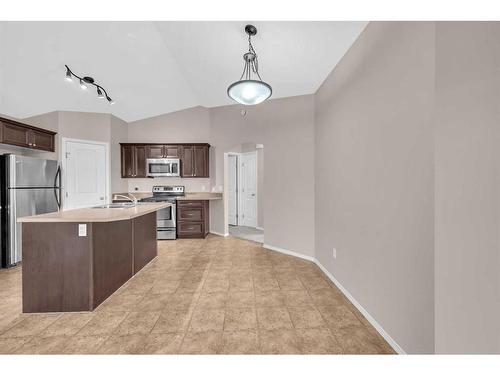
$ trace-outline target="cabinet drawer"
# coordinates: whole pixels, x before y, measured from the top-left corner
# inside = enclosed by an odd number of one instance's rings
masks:
[[[190,208],[192,207],[186,208],[187,207],[180,209],[179,212],[178,219],[180,220],[195,221],[202,221],[204,217],[203,214],[203,209],[201,208]]]
[[[179,235],[194,236],[199,236],[204,234],[204,224],[201,222],[186,222],[181,221],[177,222],[177,230]]]
[[[202,208],[203,206],[203,201],[196,200],[190,201],[192,200],[177,200],[177,206],[180,208]]]

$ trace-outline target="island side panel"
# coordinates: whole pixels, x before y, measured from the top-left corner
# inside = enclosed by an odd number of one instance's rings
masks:
[[[155,212],[133,219],[134,249],[134,274],[141,270],[142,268],[157,256],[157,241],[156,212]]]
[[[92,309],[92,284],[91,271],[92,258],[91,227],[86,237],[78,237],[78,223],[22,223],[22,234],[23,258],[22,266],[23,313],[48,312],[88,311]]]
[[[103,222],[99,222],[93,223],[93,283],[94,287],[93,302],[94,309],[133,276],[132,220],[119,220],[121,221]]]

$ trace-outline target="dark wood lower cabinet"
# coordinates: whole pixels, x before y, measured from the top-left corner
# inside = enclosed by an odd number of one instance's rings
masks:
[[[22,282],[23,313],[51,312],[92,311],[149,262],[157,256],[156,225],[156,211],[130,220],[87,223],[87,236],[79,236],[78,223],[23,223],[23,263]]]
[[[178,238],[205,238],[209,231],[209,200],[177,200],[177,234]]]
[[[134,249],[140,249],[140,251],[134,251],[133,267],[134,274],[138,272],[146,265],[157,256],[157,242],[156,235],[157,237],[156,227],[157,223],[156,218],[156,213],[138,217],[133,220],[133,237]]]

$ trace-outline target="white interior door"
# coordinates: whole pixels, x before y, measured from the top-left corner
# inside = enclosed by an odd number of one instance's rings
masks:
[[[241,216],[238,221],[240,225],[255,227],[257,226],[257,163],[255,151],[250,153],[245,153],[241,155]]]
[[[72,209],[93,206],[106,203],[107,199],[108,172],[107,171],[107,148],[105,144],[101,144],[82,141],[64,140],[65,159],[65,170],[62,171],[66,182],[65,190],[64,209]]]
[[[237,155],[228,155],[228,200],[229,198],[228,207],[228,221],[229,225],[238,225],[237,215],[238,213],[238,196],[237,192],[238,186],[238,180],[237,175],[238,171],[237,164]]]

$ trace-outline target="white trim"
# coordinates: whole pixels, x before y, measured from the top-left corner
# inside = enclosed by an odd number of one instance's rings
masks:
[[[228,152],[227,155],[227,161],[228,159],[227,168],[228,183],[227,190],[225,189],[223,190],[228,192],[228,215],[229,213],[229,157],[232,156],[236,157],[236,213],[236,226],[240,225],[239,224],[240,212],[240,197],[239,186],[240,182],[241,164],[240,166],[241,160],[241,154],[234,152]],[[230,225],[229,222],[229,216],[228,219],[228,225]]]
[[[241,176],[242,168],[242,160],[244,155],[254,154],[255,160],[255,214],[255,220],[256,225],[258,221],[258,191],[257,187],[258,183],[258,157],[257,152],[255,149],[254,151],[244,152],[240,153],[238,157],[238,185],[237,183],[238,189],[238,221],[237,219],[238,226],[242,225],[242,226],[246,226],[256,228],[256,226],[248,225],[244,225],[239,220],[243,205],[241,198],[244,197],[240,190],[241,188],[242,174]]]
[[[398,354],[407,354],[403,349],[383,328],[370,314],[349,292],[346,288],[344,288],[340,282],[316,259],[314,259],[314,263],[319,267],[347,298],[378,332],[389,344]]]
[[[67,174],[65,172],[67,168],[66,147],[67,142],[81,143],[97,145],[101,145],[105,147],[105,169],[106,179],[105,183],[106,187],[105,189],[106,193],[105,200],[106,203],[110,203],[109,199],[111,198],[111,184],[110,161],[110,147],[109,142],[102,142],[79,139],[63,137],[61,137],[61,153],[60,158],[61,162],[62,182],[61,192],[62,198],[62,208],[63,210],[67,208],[66,203],[66,190],[67,182],[66,178]]]
[[[263,243],[263,247],[270,250],[279,252],[284,254],[289,255],[307,260],[313,262],[315,262],[315,258],[310,256],[304,255],[297,252],[292,251],[275,246]]]
[[[256,228],[255,226],[256,229],[264,231],[264,228],[262,227],[257,226]]]
[[[387,342],[398,354],[407,354],[404,350],[383,328],[370,314],[349,292],[315,257],[305,255],[292,251],[268,244],[263,244],[263,247],[270,250],[293,256],[310,261],[316,264],[322,271],[338,288],[346,297],[368,321]]]
[[[209,233],[219,236],[225,237],[229,236],[229,233],[224,234],[211,230],[210,229]]]

